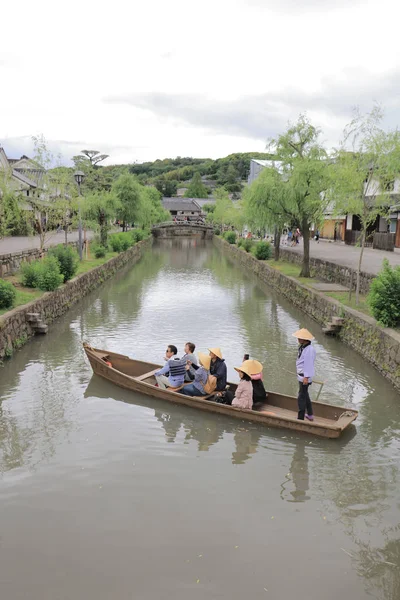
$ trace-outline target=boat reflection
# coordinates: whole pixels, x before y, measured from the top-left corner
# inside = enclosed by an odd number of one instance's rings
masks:
[[[240,465],[244,463],[256,454],[260,438],[266,433],[256,425],[245,423],[216,414],[201,414],[193,408],[187,407],[182,408],[172,404],[167,407],[165,402],[131,391],[120,388],[98,377],[93,375],[84,394],[85,398],[93,397],[102,398],[108,398],[139,406],[147,407],[154,410],[154,416],[164,429],[166,440],[170,443],[176,443],[180,431],[184,432],[183,443],[187,444],[194,439],[198,444],[198,451],[205,452],[224,438],[225,434],[233,434],[234,448],[231,459],[233,464]]]

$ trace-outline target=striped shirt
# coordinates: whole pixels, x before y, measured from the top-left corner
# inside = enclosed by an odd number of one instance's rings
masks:
[[[183,384],[186,371],[186,360],[175,357],[170,359],[165,363],[164,367],[155,373],[156,376],[165,375],[169,374],[169,382],[172,387],[177,387]]]

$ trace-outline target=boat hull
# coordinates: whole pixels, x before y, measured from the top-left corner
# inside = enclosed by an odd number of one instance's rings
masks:
[[[84,343],[84,348],[94,373],[99,376],[123,388],[151,396],[166,401],[191,407],[208,412],[220,414],[243,420],[259,423],[265,426],[282,428],[311,434],[319,437],[336,438],[357,418],[357,411],[315,402],[313,404],[315,418],[314,422],[297,420],[297,398],[268,391],[268,402],[262,405],[260,410],[247,410],[221,404],[199,397],[192,397],[164,389],[155,386],[154,371],[162,367],[156,364],[133,360],[126,356],[104,350],[96,349]],[[106,357],[113,366],[109,366],[105,361]],[[231,383],[232,388],[237,387]]]

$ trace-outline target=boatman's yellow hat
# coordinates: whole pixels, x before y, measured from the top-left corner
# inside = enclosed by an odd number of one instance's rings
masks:
[[[292,334],[292,336],[298,339],[306,340],[311,341],[315,338],[314,337],[307,329],[303,328],[299,330]]]

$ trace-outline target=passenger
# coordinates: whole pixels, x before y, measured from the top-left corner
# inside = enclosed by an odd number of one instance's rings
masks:
[[[210,374],[214,375],[217,379],[217,383],[216,390],[217,394],[225,390],[227,382],[227,369],[226,364],[222,356],[220,348],[210,348],[209,351],[211,359]]]
[[[197,359],[194,353],[196,345],[190,342],[187,342],[184,347],[185,353],[181,359],[191,363],[191,365],[196,365],[197,367]],[[185,382],[188,382],[193,381],[193,377],[190,370],[186,370],[185,377]]]
[[[199,358],[200,366],[196,365],[192,372],[194,376],[194,382],[190,384],[184,386],[180,391],[180,393],[189,396],[203,396],[208,395],[204,388],[207,382],[210,371],[211,358],[204,353],[199,352]],[[191,365],[187,364],[187,369],[191,369]]]
[[[242,365],[246,365],[250,374],[253,390],[253,405],[257,404],[261,402],[265,402],[267,395],[262,379],[262,373],[263,367],[261,363],[256,360],[250,360],[247,358]],[[244,355],[247,357],[249,355]]]
[[[234,368],[238,372],[241,379],[236,389],[235,395],[232,401],[232,406],[244,409],[252,409],[253,403],[253,389],[251,379],[249,364],[252,361],[246,361],[238,368]]]
[[[155,376],[158,386],[159,387],[164,389],[168,387],[178,387],[183,385],[186,369],[186,362],[177,357],[177,349],[175,345],[168,345],[166,353],[166,362],[163,368],[156,372]]]
[[[310,344],[314,338],[308,330],[303,328],[292,334],[299,341],[298,354],[296,362],[296,371],[299,384],[298,401],[298,420],[304,420],[305,416],[310,422],[314,420],[312,405],[308,390],[315,372],[314,369],[316,354],[315,348]]]

